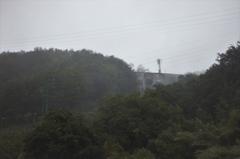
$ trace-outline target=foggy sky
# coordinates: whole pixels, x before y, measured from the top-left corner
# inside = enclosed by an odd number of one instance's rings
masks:
[[[134,0],[0,0],[0,52],[5,51],[30,50],[37,46],[48,48],[52,47],[66,49],[90,49],[108,55],[113,55],[137,66],[141,64],[153,71],[157,71],[157,66],[156,59],[161,58],[163,62],[162,67],[163,72],[182,73],[206,70],[214,61],[218,52],[222,52],[228,48],[231,44],[235,44],[240,38],[240,0]]]

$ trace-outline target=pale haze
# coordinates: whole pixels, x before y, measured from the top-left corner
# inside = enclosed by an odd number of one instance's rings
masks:
[[[0,0],[0,52],[7,51],[32,50],[35,47],[39,46],[45,48],[73,49],[77,50],[85,48],[107,55],[112,55],[121,58],[130,64],[134,64],[135,68],[141,64],[153,72],[157,72],[157,58],[162,59],[162,68],[163,72],[176,73],[182,74],[188,72],[202,71],[208,68],[215,60],[218,52],[224,52],[231,45],[236,44],[240,39],[240,0]]]

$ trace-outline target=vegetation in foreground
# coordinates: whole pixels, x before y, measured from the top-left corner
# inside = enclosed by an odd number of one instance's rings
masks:
[[[76,115],[64,110],[52,111],[45,115],[43,119],[32,129],[19,135],[19,131],[12,133],[1,134],[0,146],[5,148],[0,151],[0,158],[7,159],[11,158],[30,159],[140,159],[235,159],[240,157],[240,48],[239,42],[238,45],[230,47],[224,54],[218,54],[217,63],[213,65],[203,74],[199,76],[193,75],[188,75],[182,76],[180,81],[172,85],[164,86],[157,86],[155,90],[147,90],[143,96],[136,94],[124,96],[115,96],[105,100],[102,105],[97,111],[87,115]],[[7,138],[12,139],[9,143]]]

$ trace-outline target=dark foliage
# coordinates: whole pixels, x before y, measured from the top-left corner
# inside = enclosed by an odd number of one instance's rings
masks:
[[[94,136],[90,131],[83,123],[80,117],[75,117],[70,113],[66,111],[57,111],[48,113],[40,124],[29,134],[25,140],[25,144],[23,154],[24,158],[35,159],[76,159],[83,158],[92,159],[99,158],[99,159],[103,158],[103,153],[100,146],[99,146],[97,141]]]
[[[96,112],[85,115],[86,118],[82,118],[65,111],[50,112],[26,137],[24,141],[15,139],[12,140],[13,144],[7,146],[2,156],[12,156],[8,154],[18,146],[24,144],[23,149],[16,149],[16,153],[10,158],[33,159],[74,159],[78,158],[89,159],[97,159],[101,158],[108,159],[236,159],[240,157],[240,96],[239,92],[240,88],[240,43],[239,45],[230,47],[226,53],[218,55],[217,63],[212,66],[204,73],[198,76],[191,74],[185,75],[180,78],[179,82],[166,86],[157,86],[155,90],[148,90],[142,95],[137,94],[127,95],[120,95],[108,98]]]
[[[0,109],[0,119],[4,119],[3,123],[13,123],[17,124],[26,123],[30,123],[37,118],[36,117],[44,112],[48,109],[65,108],[70,110],[89,111],[94,109],[100,100],[109,95],[123,94],[130,93],[136,90],[136,80],[134,72],[131,69],[125,62],[112,56],[107,57],[89,50],[85,50],[77,51],[69,50],[49,49],[35,48],[34,51],[13,53],[9,52],[0,54]]]

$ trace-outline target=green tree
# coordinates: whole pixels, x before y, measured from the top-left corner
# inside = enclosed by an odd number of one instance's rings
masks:
[[[89,130],[83,123],[80,118],[75,117],[70,113],[66,111],[55,111],[47,114],[43,120],[27,137],[25,141],[24,152],[26,158],[35,159],[70,159],[87,158],[91,159],[92,158],[102,158],[102,152],[101,148],[99,148],[98,144],[93,135]]]
[[[27,130],[25,130],[21,128],[14,128],[16,129],[11,129],[1,130],[0,133],[0,158],[3,159],[17,159],[21,157],[22,150],[23,146],[23,141]]]

